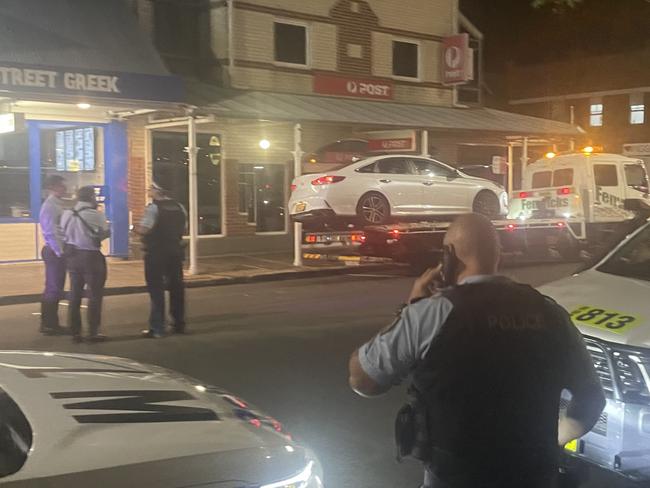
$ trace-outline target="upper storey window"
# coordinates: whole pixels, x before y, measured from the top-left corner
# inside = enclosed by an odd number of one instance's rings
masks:
[[[278,63],[283,63],[301,66],[307,66],[308,62],[307,49],[307,27],[304,25],[280,21],[275,21],[274,26],[274,39],[275,61]]]
[[[403,41],[393,41],[393,75],[395,76],[418,79],[419,77],[419,45],[415,43]]]

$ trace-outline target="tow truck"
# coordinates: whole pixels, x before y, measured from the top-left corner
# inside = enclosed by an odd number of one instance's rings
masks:
[[[650,206],[648,195],[648,177],[643,161],[613,154],[594,154],[592,148],[586,148],[581,152],[562,155],[549,154],[524,168],[523,189],[511,196],[510,210],[507,219],[492,221],[499,234],[504,252],[536,257],[553,253],[567,260],[591,257],[616,244],[621,229],[629,230],[629,225],[643,210],[645,214]],[[408,264],[417,271],[436,263],[439,256],[443,238],[451,221],[401,221],[389,224],[362,227],[352,222],[335,228],[324,223],[305,228],[303,235],[304,258],[311,259],[373,261],[382,260]]]

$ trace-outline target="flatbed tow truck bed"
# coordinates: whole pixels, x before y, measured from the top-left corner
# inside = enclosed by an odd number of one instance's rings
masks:
[[[407,263],[415,267],[420,268],[436,264],[439,258],[444,235],[450,225],[449,221],[425,221],[421,222],[406,222],[358,228],[351,226],[344,230],[330,230],[308,231],[303,232],[303,245],[304,257],[308,259],[351,260],[367,261],[380,260]],[[492,222],[500,236],[503,252],[545,253],[554,248],[563,257],[577,257],[580,248],[579,240],[574,231],[579,222],[559,219],[532,219],[527,221],[513,220],[497,220]]]

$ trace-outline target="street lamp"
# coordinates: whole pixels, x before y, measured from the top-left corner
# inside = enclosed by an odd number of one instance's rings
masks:
[[[269,140],[265,139],[261,139],[259,142],[259,147],[264,150],[268,150],[270,148],[271,144]]]

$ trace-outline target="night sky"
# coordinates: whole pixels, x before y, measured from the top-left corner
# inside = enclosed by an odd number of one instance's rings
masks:
[[[585,0],[574,9],[566,8],[558,10],[550,7],[536,8],[531,6],[532,0],[460,0],[461,11],[485,34],[485,67],[487,72],[501,73],[506,62],[510,61],[520,64],[535,63],[581,56],[650,48],[650,0]]]

